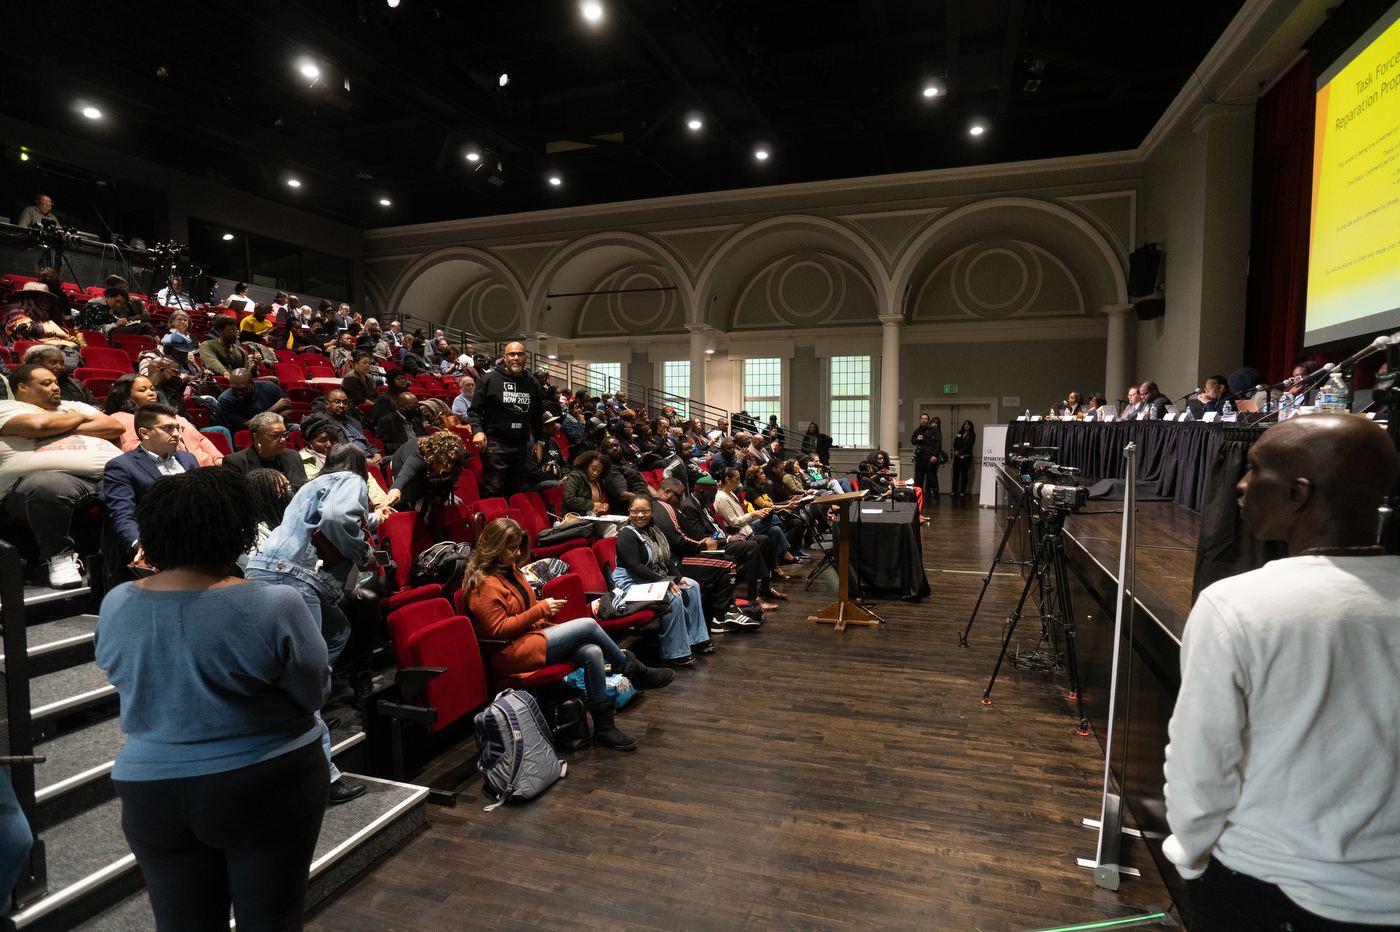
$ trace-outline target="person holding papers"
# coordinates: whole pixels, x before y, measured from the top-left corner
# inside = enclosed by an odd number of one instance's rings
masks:
[[[653,502],[648,494],[637,494],[629,504],[629,522],[617,535],[617,566],[612,572],[613,585],[626,589],[638,584],[667,583],[665,591],[656,594],[670,603],[669,611],[661,617],[660,654],[663,661],[671,666],[690,667],[695,664],[693,653],[710,653],[716,649],[710,637],[702,605],[699,586],[694,580],[673,574],[674,558],[666,536],[653,521]]]
[[[480,637],[510,640],[504,649],[491,655],[491,664],[502,674],[519,674],[570,661],[584,669],[586,705],[593,715],[596,744],[620,750],[635,750],[636,741],[614,727],[615,700],[606,694],[605,663],[627,676],[635,687],[642,690],[662,688],[674,677],[673,671],[648,669],[631,652],[620,649],[592,618],[556,621],[557,613],[567,604],[561,599],[537,599],[519,564],[528,560],[528,541],[522,527],[510,518],[499,518],[486,525],[467,566],[458,599],[459,611],[465,606]]]

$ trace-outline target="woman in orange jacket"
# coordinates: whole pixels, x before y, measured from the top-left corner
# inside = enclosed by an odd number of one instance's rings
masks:
[[[464,575],[462,592],[475,628],[482,637],[511,640],[511,644],[491,657],[493,666],[501,673],[514,674],[529,672],[557,663],[573,662],[585,671],[586,706],[592,714],[597,744],[621,750],[635,750],[636,741],[616,728],[614,700],[606,695],[605,663],[625,675],[640,690],[662,688],[674,677],[673,671],[647,668],[629,651],[621,650],[590,617],[558,622],[553,619],[566,603],[558,599],[538,600],[518,565],[527,555],[525,531],[512,519],[500,518],[485,526]]]

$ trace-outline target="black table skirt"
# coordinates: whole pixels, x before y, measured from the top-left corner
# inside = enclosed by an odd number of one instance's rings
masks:
[[[889,503],[853,502],[850,514],[850,581],[852,590],[864,596],[878,595],[916,602],[931,592],[923,565],[917,507],[914,503]]]
[[[1099,422],[1017,422],[1009,424],[1007,450],[1024,441],[1040,447],[1058,447],[1052,457],[1059,465],[1079,468],[1085,477],[1122,479],[1125,471],[1124,447],[1130,442],[1137,443],[1139,481],[1149,483],[1157,494],[1202,514],[1192,598],[1212,582],[1262,566],[1267,561],[1287,554],[1280,542],[1263,542],[1253,537],[1239,516],[1235,487],[1245,471],[1247,451],[1266,428],[1217,423],[1148,421]]]

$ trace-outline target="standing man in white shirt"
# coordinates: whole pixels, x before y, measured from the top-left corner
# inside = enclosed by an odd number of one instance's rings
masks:
[[[80,586],[82,567],[76,556],[70,525],[75,510],[101,502],[103,473],[106,463],[122,453],[115,442],[125,433],[124,425],[86,403],[62,400],[60,385],[52,372],[41,366],[26,363],[10,371],[9,380],[14,401],[0,401],[0,491],[8,514],[28,521],[37,539],[41,558],[47,561],[50,585],[56,589]]]
[[[1290,557],[1214,584],[1201,593],[1185,627],[1181,650],[1182,682],[1169,730],[1165,795],[1170,829],[1162,850],[1189,882],[1193,931],[1400,929],[1400,556],[1386,555],[1377,544],[1377,510],[1395,485],[1400,464],[1388,434],[1372,422],[1349,415],[1312,415],[1271,427],[1248,452],[1249,470],[1239,484],[1242,518],[1259,539],[1288,541]]]

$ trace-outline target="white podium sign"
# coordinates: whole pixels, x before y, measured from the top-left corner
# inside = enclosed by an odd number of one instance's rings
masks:
[[[985,507],[995,507],[997,500],[997,490],[999,486],[997,468],[1005,459],[1007,433],[1008,429],[1007,425],[983,425],[981,442],[983,446],[982,452],[979,505]]]

